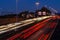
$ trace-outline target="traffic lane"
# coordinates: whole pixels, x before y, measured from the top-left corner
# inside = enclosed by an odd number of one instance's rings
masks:
[[[33,23],[22,27],[17,29],[8,31],[2,34],[0,34],[0,39],[6,39],[10,37],[15,34],[17,33],[15,32],[19,33],[23,30],[24,30],[40,22],[45,21],[43,20],[39,21],[36,21]],[[35,19],[34,18],[34,20],[35,20]],[[40,20],[40,19],[39,18],[39,20]]]
[[[8,38],[11,37],[12,35],[16,34],[16,31],[17,33],[21,32],[21,30],[23,30],[24,28],[27,28],[33,25],[33,24],[29,26],[29,25],[23,28],[19,28],[17,30],[11,30],[11,31],[6,32],[1,35],[0,35],[1,36],[0,39],[7,39],[7,36]],[[20,29],[22,29],[20,30]],[[36,23],[35,23],[36,24]]]
[[[47,40],[50,34],[51,33],[46,33],[48,34],[41,34],[41,36],[37,39],[40,40]]]
[[[54,21],[53,23],[51,22],[49,23],[48,21],[48,25],[44,25],[46,26],[42,28],[38,31],[27,38],[26,40],[38,40],[38,39],[41,34],[45,34],[48,35],[45,33],[49,33],[51,31],[50,27],[52,23],[53,24],[52,26],[54,26],[56,24],[56,23],[54,24],[54,23]]]
[[[5,33],[0,34],[0,39],[5,39],[15,34],[16,34],[16,32],[20,31],[24,28],[20,28],[13,30],[5,32]],[[25,28],[26,28],[26,27],[25,26]]]
[[[46,40],[51,40],[48,38],[50,38],[52,33],[55,28],[55,27],[57,24],[56,20],[55,22],[53,22],[49,25],[47,29],[44,33],[44,36],[39,38],[39,40],[43,40],[41,39]],[[48,30],[49,30],[49,31],[48,32]],[[42,36],[42,35],[41,34],[41,36]]]
[[[26,33],[24,32],[28,32],[25,30],[21,33],[19,33],[9,38],[9,40],[11,40],[12,38],[12,40],[19,37],[20,35]],[[42,22],[41,23],[46,22],[44,21]],[[45,20],[47,21],[49,20]],[[40,25],[40,22],[39,24]],[[36,25],[35,26],[36,28]],[[30,29],[30,28],[29,27],[29,29]],[[33,28],[32,27],[32,29],[33,29]],[[38,24],[37,24],[37,25],[38,25]]]
[[[50,16],[46,16],[44,17],[35,18],[23,21],[16,23],[9,24],[0,26],[0,30],[1,32],[0,33],[4,33],[4,32],[8,31],[19,28],[20,27],[27,25],[26,23],[30,24],[27,22],[31,22],[32,23],[34,21],[40,21],[47,18],[52,17]],[[25,25],[22,25],[23,24]],[[19,27],[16,27],[17,26]]]
[[[42,32],[46,32],[48,28],[49,29],[51,29],[46,27],[48,23],[49,25],[50,23],[49,21],[44,27],[38,30],[38,31],[27,38],[29,40],[29,39],[33,40],[37,40],[40,35],[44,33]],[[40,26],[39,25],[39,27],[40,27]]]
[[[17,29],[13,30],[0,34],[0,39],[6,39],[18,33],[19,33],[24,30],[30,27],[31,26],[32,26],[38,23],[40,21],[37,21],[33,23],[22,27]]]
[[[49,20],[51,19],[48,19],[43,21],[41,22],[40,22],[33,26],[23,31],[24,33],[28,32],[28,31],[33,29],[37,27],[35,26],[38,26],[48,21]]]
[[[55,22],[52,23],[55,24]],[[53,26],[55,25],[51,25]],[[51,27],[53,28],[55,27]],[[53,21],[54,21],[54,20],[53,19]],[[50,28],[50,27],[49,26],[49,28]],[[22,39],[23,39],[23,38],[22,37]],[[20,40],[21,40],[21,39],[20,38]]]
[[[42,29],[36,32],[30,36],[25,39],[27,40],[38,40],[39,37],[46,32],[48,31],[45,29]],[[49,31],[51,30],[47,30]]]
[[[14,26],[15,25],[10,25],[10,27],[7,26],[5,27],[0,28],[0,34],[8,31],[13,30],[18,28],[29,24],[34,23],[34,21],[29,22],[25,23],[22,25],[22,24]],[[13,26],[13,27],[12,28],[12,26]]]
[[[39,20],[39,21],[44,19],[49,17],[42,17],[40,18],[36,18],[23,21],[15,23],[13,23],[5,25],[0,26],[0,30],[4,28],[12,27],[18,25],[30,22]]]
[[[55,30],[50,39],[51,40],[60,40],[60,19],[58,19],[58,25],[57,25]]]

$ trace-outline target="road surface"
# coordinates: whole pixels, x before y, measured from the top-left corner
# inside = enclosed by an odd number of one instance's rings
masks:
[[[59,19],[55,19],[55,17],[50,17],[52,16],[48,17],[43,18],[43,19],[42,21],[40,17],[40,21],[37,17],[38,20],[34,19],[33,21],[24,22],[24,23],[22,27],[20,24],[18,25],[19,26],[15,25],[16,26],[19,28],[15,28],[14,26],[14,29],[10,28],[11,29],[13,29],[0,34],[0,39],[3,40],[47,40],[54,39],[50,37],[53,37],[53,35],[55,31],[55,30],[59,23]],[[24,24],[31,22],[33,23],[31,23],[26,25],[24,25]],[[4,28],[4,30],[5,30],[5,29]],[[7,28],[7,30],[8,30],[8,29]]]

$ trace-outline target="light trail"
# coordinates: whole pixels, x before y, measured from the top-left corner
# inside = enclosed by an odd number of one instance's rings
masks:
[[[34,27],[32,26],[32,27],[27,29],[27,30],[22,31],[22,33],[19,33],[9,38],[9,39],[6,40],[14,40],[16,38],[20,37],[21,35],[23,35],[22,37],[24,38],[24,36],[26,36],[25,38],[27,37],[33,33],[37,30],[40,29],[44,24],[42,24],[50,20],[49,18],[49,19],[35,25]],[[37,25],[39,26],[40,24],[43,25],[39,28],[39,27],[37,27]],[[28,32],[27,31],[32,30],[32,31]],[[37,27],[36,29],[35,27]],[[32,29],[34,29],[33,31]],[[31,32],[33,32],[31,33]],[[33,27],[33,28],[32,28]],[[27,33],[26,33],[27,32]],[[28,33],[29,33],[29,34]],[[24,34],[24,35],[23,34]],[[28,35],[27,35],[28,34]]]
[[[23,38],[25,39],[26,38],[35,32],[40,29],[46,25],[46,22],[50,21],[48,20],[44,20],[46,21],[42,23],[34,27],[36,28],[32,29],[20,37]],[[43,23],[44,23],[44,24],[43,25]]]
[[[13,30],[18,28],[29,24],[34,23],[34,21],[21,25],[18,25],[16,28],[16,26],[4,28],[5,29],[0,29],[1,30],[0,33],[3,33],[8,31]]]
[[[35,18],[23,21],[16,23],[9,24],[0,26],[0,34],[8,31],[16,29],[21,27],[32,23],[38,20],[40,21],[50,17],[52,16],[46,16],[44,17]]]
[[[38,25],[35,28],[33,28],[26,31],[22,31],[22,33],[19,33],[11,37],[8,40],[13,40],[19,37],[25,39],[30,36],[32,34],[41,28],[42,26],[41,25],[44,25],[43,27],[46,25],[44,22],[43,24],[40,24],[40,26]],[[49,23],[51,25],[47,26],[48,28],[54,28],[55,25],[56,25],[56,22],[51,22],[51,23]],[[45,40],[47,40],[48,37],[49,37],[50,33],[49,34],[44,34],[42,38]],[[53,24],[52,26],[51,24]],[[48,20],[49,21],[49,20]],[[47,21],[46,22],[47,22]],[[45,24],[45,25],[44,24]],[[46,31],[45,31],[46,32]]]
[[[39,40],[43,40],[41,39],[46,40],[48,39],[48,36],[49,38],[52,31],[51,30],[48,34],[44,34],[44,33],[37,39]],[[50,25],[50,26],[47,26],[51,29],[54,30],[54,26],[55,27],[57,23],[56,22],[52,22]],[[51,24],[52,24],[53,25],[51,25]]]
[[[45,26],[42,26],[44,27],[38,30],[26,39],[27,40],[38,40],[37,37],[38,39],[40,34],[41,35],[45,33],[46,31],[47,33],[47,31],[49,27],[48,27],[51,23],[51,19],[48,23],[47,21]],[[37,26],[40,27],[42,25]],[[43,24],[44,24],[44,23],[43,22]],[[47,26],[47,24],[48,24],[48,25]]]

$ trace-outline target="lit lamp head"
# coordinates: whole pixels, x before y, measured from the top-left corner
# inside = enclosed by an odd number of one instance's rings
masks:
[[[34,3],[38,6],[40,3],[38,2]]]

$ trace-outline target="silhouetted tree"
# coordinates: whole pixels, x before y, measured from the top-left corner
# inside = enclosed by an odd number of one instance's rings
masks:
[[[34,12],[29,12],[26,17],[26,18],[30,19],[28,18],[34,18],[35,16]]]
[[[22,18],[26,19],[27,13],[28,15],[29,11],[25,11],[23,12],[22,12],[18,14],[20,18]]]

